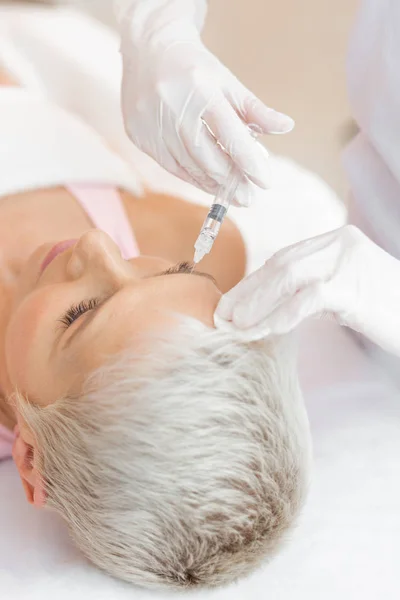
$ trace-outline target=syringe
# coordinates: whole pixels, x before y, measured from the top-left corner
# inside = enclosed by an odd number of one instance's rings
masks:
[[[242,172],[234,165],[232,165],[225,183],[220,186],[206,218],[204,222],[199,235],[194,245],[195,251],[193,262],[197,265],[210,251],[218,234],[229,207],[234,199],[239,184],[243,177]],[[250,125],[249,128],[254,138],[258,135],[257,126]]]
[[[199,263],[210,251],[217,236],[228,209],[235,196],[237,188],[241,180],[242,175],[235,166],[232,166],[225,184],[221,185],[215,197],[214,201],[204,222],[202,228],[194,246],[195,250],[194,259],[195,264]]]

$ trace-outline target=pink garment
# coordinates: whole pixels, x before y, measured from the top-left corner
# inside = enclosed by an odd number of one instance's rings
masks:
[[[113,186],[107,185],[86,185],[80,184],[66,186],[69,191],[79,202],[86,212],[96,228],[101,229],[110,236],[119,247],[124,259],[129,259],[139,255],[139,250],[137,246],[136,240],[126,215],[119,193]]]
[[[139,251],[134,234],[131,228],[120,197],[118,192],[114,187],[107,185],[84,185],[80,184],[67,186],[67,188],[78,201],[86,212],[93,223],[94,227],[102,230],[110,236],[119,247],[124,259],[129,259],[139,255]],[[14,437],[13,433],[0,424],[0,460],[11,457],[12,445]]]
[[[0,423],[0,461],[11,456],[12,447],[14,436],[12,432],[2,425]]]

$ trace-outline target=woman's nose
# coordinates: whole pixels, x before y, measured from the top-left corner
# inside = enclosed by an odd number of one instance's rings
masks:
[[[67,275],[72,279],[78,279],[86,275],[94,276],[102,278],[117,285],[125,282],[129,275],[129,263],[122,258],[121,253],[118,247],[108,235],[99,230],[90,230],[80,237],[75,246],[67,267]]]

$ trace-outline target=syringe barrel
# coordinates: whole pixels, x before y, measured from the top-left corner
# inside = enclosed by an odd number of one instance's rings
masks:
[[[220,204],[214,203],[211,207],[202,227],[202,231],[207,231],[214,237],[216,237],[220,229],[222,223],[225,217],[227,212],[227,208]]]

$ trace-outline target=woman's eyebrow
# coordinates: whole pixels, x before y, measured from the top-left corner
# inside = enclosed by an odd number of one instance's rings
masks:
[[[216,279],[211,275],[205,272],[199,271],[193,271],[194,267],[193,263],[191,263],[184,261],[186,262],[181,262],[174,266],[153,276],[160,276],[176,274],[188,274],[198,276],[205,277],[211,280],[216,285]]]
[[[188,274],[196,276],[203,277],[210,279],[214,284],[216,284],[216,280],[215,279],[212,275],[205,272],[197,271],[195,271],[188,273],[184,271],[170,272],[168,269],[168,271],[158,274],[157,276],[165,275],[180,274]]]

